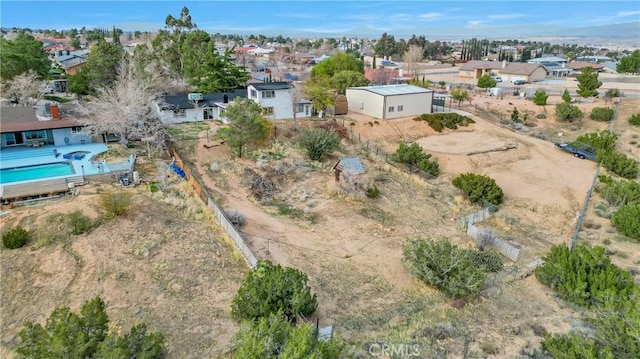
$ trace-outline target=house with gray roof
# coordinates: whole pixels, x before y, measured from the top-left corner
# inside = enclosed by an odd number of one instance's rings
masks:
[[[541,64],[533,63],[510,62],[504,61],[500,62],[494,61],[488,61],[472,60],[462,65],[459,69],[459,76],[464,77],[477,79],[486,74],[500,77],[505,81],[513,82],[519,80],[521,80],[529,83],[537,81],[541,81],[545,79],[547,75],[547,71]]]
[[[302,98],[297,98],[294,105],[294,85],[288,82],[258,82],[248,84],[247,89],[247,96],[260,105],[263,109],[263,116],[269,119],[275,120],[288,119],[293,119],[295,110],[296,118],[311,116],[312,110],[311,102]]]
[[[211,93],[205,94],[195,93],[189,94],[185,93],[171,96],[164,96],[154,100],[151,106],[153,110],[161,121],[168,124],[212,120],[220,120],[226,122],[223,114],[227,106],[234,102],[235,98],[247,98],[247,89],[235,89],[225,92]]]
[[[419,115],[432,112],[432,108],[434,91],[429,89],[407,84],[396,84],[392,85],[367,86],[359,87],[350,87],[346,89],[346,96],[348,104],[348,110],[354,112],[364,114],[376,118],[384,120]]]

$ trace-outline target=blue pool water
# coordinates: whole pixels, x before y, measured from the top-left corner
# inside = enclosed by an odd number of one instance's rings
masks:
[[[0,183],[5,184],[15,182],[25,181],[73,174],[74,171],[70,163],[66,162],[61,162],[57,163],[54,163],[39,165],[0,170]]]

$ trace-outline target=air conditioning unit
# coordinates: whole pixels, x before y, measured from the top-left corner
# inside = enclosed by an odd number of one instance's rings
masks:
[[[188,100],[193,101],[199,101],[203,100],[203,94],[201,93],[189,93],[188,96]]]

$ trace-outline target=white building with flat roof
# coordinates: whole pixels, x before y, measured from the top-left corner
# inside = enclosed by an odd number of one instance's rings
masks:
[[[346,95],[348,103],[348,110],[384,120],[419,115],[432,112],[432,107],[434,91],[429,89],[407,84],[396,84],[394,85],[366,86],[360,87],[350,87],[346,89]]]

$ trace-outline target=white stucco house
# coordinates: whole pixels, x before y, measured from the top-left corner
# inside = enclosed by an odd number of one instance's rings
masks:
[[[225,122],[224,113],[225,108],[238,97],[247,97],[247,89],[236,89],[225,92],[204,94],[191,94],[191,98],[187,93],[177,95],[161,97],[153,101],[151,106],[159,118],[163,123],[170,124],[188,122],[211,120],[220,120]]]
[[[413,85],[403,84],[397,84],[393,85],[366,86],[360,87],[350,87],[346,89],[346,94],[349,111],[360,113],[376,118],[384,120],[419,115],[432,112],[432,107],[434,91]]]
[[[294,117],[294,110],[297,118],[310,116],[312,111],[312,106],[310,101],[299,98],[294,107],[293,100],[293,85],[287,82],[261,82],[259,83],[252,83],[247,86],[247,96],[251,99],[259,104],[263,109],[263,114],[265,118],[273,120],[290,119]]]

